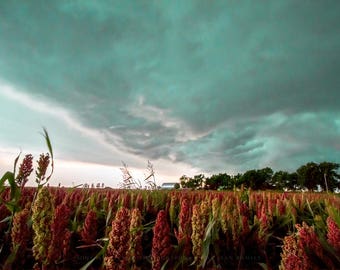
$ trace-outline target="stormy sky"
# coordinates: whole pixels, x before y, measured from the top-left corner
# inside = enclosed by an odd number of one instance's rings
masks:
[[[47,149],[41,135],[42,127],[46,127],[51,137],[56,159],[56,174],[53,181],[67,185],[74,182],[79,183],[97,180],[114,187],[121,180],[119,169],[123,160],[132,170],[142,175],[148,160],[153,163],[159,181],[177,181],[182,174],[192,175],[201,172],[207,175],[222,172],[234,173],[269,166],[276,170],[293,170],[309,161],[340,161],[340,1],[210,1],[206,0],[168,1],[143,0],[139,1],[69,1],[16,1],[0,0],[0,173],[11,167],[15,156],[22,150],[23,154],[33,153],[36,158]]]

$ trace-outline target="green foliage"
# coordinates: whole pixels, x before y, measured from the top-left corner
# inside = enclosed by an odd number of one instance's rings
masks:
[[[128,193],[132,196],[141,193],[145,199],[142,223],[140,228],[143,232],[143,249],[144,259],[135,263],[143,269],[150,269],[151,261],[147,259],[151,251],[150,241],[152,241],[155,222],[155,215],[161,210],[167,209],[167,216],[173,223],[170,233],[172,241],[170,245],[175,246],[175,253],[165,260],[167,264],[163,265],[164,269],[224,269],[228,267],[232,269],[258,269],[258,265],[276,270],[280,262],[281,246],[284,237],[297,231],[295,225],[304,223],[314,227],[325,253],[332,261],[337,262],[337,254],[333,247],[328,243],[326,222],[328,215],[338,222],[340,218],[338,207],[339,203],[339,197],[335,195],[311,193],[295,193],[257,192],[246,189],[234,192],[202,191],[138,191],[114,190],[108,191],[100,190],[93,192],[73,187],[64,201],[70,207],[71,213],[68,229],[71,233],[69,255],[56,267],[75,268],[79,269],[83,265],[83,269],[100,268],[105,256],[107,240],[103,240],[111,229],[110,216],[114,215],[115,204],[110,204],[110,198],[123,197]],[[199,230],[195,231],[200,240],[201,250],[197,255],[197,260],[193,261],[189,253],[186,258],[174,261],[173,257],[180,258],[183,247],[174,236],[178,230],[179,202],[184,195],[187,199],[194,204],[202,205],[206,203],[205,212],[197,217],[197,226],[206,218]],[[102,216],[98,224],[98,240],[90,245],[79,245],[80,233],[79,226],[83,224],[87,212],[95,206]],[[72,256],[86,256],[86,261],[77,262],[72,261]],[[11,262],[14,255],[8,252],[5,259],[0,263]],[[101,204],[96,201],[103,197],[104,193],[109,202]],[[45,196],[39,196],[39,200],[48,199],[40,205],[45,207],[50,199]],[[37,220],[38,214],[44,211],[34,211],[35,217],[33,221],[34,226],[38,225]],[[52,188],[48,188],[52,197],[57,192]],[[189,243],[193,243],[193,236],[190,232]],[[32,265],[26,265],[28,270]],[[168,204],[172,200],[172,207]],[[129,204],[132,209],[134,204]],[[46,232],[46,228],[40,231]],[[120,200],[115,200],[117,204]],[[43,214],[44,219],[47,214]]]
[[[205,176],[202,174],[198,174],[200,175],[196,175],[193,177],[192,178],[185,175],[183,175],[180,179],[180,184],[182,188],[197,189],[198,189],[202,188],[205,180]]]
[[[308,189],[309,190],[316,190],[319,186],[322,190],[329,191],[327,190],[334,191],[340,187],[340,176],[337,172],[340,165],[336,163],[328,162],[323,162],[318,164],[313,162],[310,162],[301,166],[297,169],[298,181],[299,185]]]
[[[293,172],[294,173],[290,173],[286,171],[277,171],[279,172],[275,172],[270,183],[273,188],[278,190],[282,190],[286,189],[290,190],[294,190],[298,188],[299,188],[298,183],[298,178],[297,173]]]
[[[51,170],[50,174],[46,179],[46,183],[47,183],[53,174],[54,170],[54,159],[52,146],[50,138],[46,128],[43,128],[43,133],[44,131],[43,135],[45,139],[46,144],[51,158]]]
[[[10,187],[10,200],[8,201],[3,202],[9,210],[13,214],[17,211],[19,207],[18,203],[20,198],[20,190],[16,184],[14,176],[14,173],[7,171],[3,176],[0,181],[0,185],[1,191],[0,189],[1,194],[6,188],[6,184],[5,186],[6,181],[9,183]],[[1,198],[0,201],[1,203]]]
[[[23,161],[23,163],[20,167],[18,175],[16,175],[16,170],[18,162],[20,157],[21,152],[14,160],[13,172],[6,171],[0,180],[0,195],[7,189],[9,184],[10,191],[10,195],[9,199],[4,199],[1,195],[0,198],[0,205],[3,204],[10,211],[10,215],[2,219],[1,223],[8,222],[8,229],[5,235],[5,239],[8,239],[13,225],[13,218],[16,213],[23,207],[20,203],[22,195],[21,193],[27,181],[29,176],[33,170],[31,166],[32,165],[31,160],[34,158],[30,155],[26,155]],[[45,183],[42,184],[38,183],[38,187],[33,200],[33,204],[40,188],[48,182],[53,173],[53,153],[50,139],[47,131],[44,127],[43,133],[47,147],[52,158],[52,164],[51,162],[52,169],[50,175],[45,179]],[[17,250],[13,249],[8,257],[7,264],[11,261],[11,258],[16,256]],[[37,179],[43,180],[44,174],[39,175],[40,172],[38,167],[37,175]],[[4,246],[2,243],[0,252]]]
[[[220,188],[221,187],[223,187],[223,189],[229,189],[229,190],[233,189],[234,185],[234,184],[233,180],[231,176],[225,173],[219,173],[221,174],[216,174],[211,176],[211,177],[206,178],[205,185],[205,189],[214,190],[216,190]]]
[[[105,238],[99,239],[104,242],[104,245],[102,246],[98,244],[99,247],[101,248],[99,252],[90,260],[83,266],[79,269],[82,270],[86,270],[97,260],[103,257],[104,257],[105,254],[109,243],[109,239],[107,238]]]
[[[11,230],[13,218],[16,212],[20,210],[20,206],[19,202],[21,197],[21,192],[15,180],[15,173],[18,160],[19,160],[20,154],[15,158],[13,172],[8,171],[4,174],[0,180],[0,195],[4,192],[7,187],[5,182],[8,182],[10,189],[10,196],[9,200],[3,200],[1,196],[0,197],[0,205],[3,203],[10,212],[10,216],[8,216],[2,220],[0,222],[8,222],[8,230],[6,233],[6,238],[9,234]]]
[[[337,188],[340,189],[340,174],[338,173],[340,166],[340,164],[329,162],[323,162],[319,163],[319,169],[323,177],[323,181],[319,182],[324,191],[325,190],[335,191]]]
[[[340,174],[338,173],[340,166],[340,164],[329,162],[322,162],[318,164],[313,162],[310,162],[299,167],[296,172],[278,171],[274,173],[272,169],[268,167],[256,170],[256,169],[249,170],[242,174],[239,173],[232,176],[225,173],[214,174],[210,177],[206,177],[202,174],[191,177],[184,175],[180,178],[180,184],[182,188],[199,189],[203,187],[208,190],[232,190],[236,188],[249,188],[253,190],[266,190],[270,189],[281,190],[294,190],[307,189],[311,191],[317,190],[330,191],[334,192],[338,189],[340,189]]]
[[[20,198],[20,190],[15,180],[15,176],[17,164],[20,156],[20,154],[15,158],[13,172],[8,172],[10,171],[5,172],[5,173],[0,180],[0,194],[2,194],[6,188],[6,181],[7,181],[10,187],[10,200],[5,202],[4,202],[9,210],[11,211],[14,216],[15,211],[18,210],[18,202]],[[1,196],[0,198],[0,204],[1,202]]]
[[[253,190],[263,189],[267,189],[271,187],[270,184],[271,178],[272,180],[273,171],[271,168],[267,167],[259,170],[250,170],[244,173],[241,178],[241,182],[245,187],[250,188]]]

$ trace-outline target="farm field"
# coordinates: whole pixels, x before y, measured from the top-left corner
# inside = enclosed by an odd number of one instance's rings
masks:
[[[340,195],[321,193],[282,193],[278,192],[242,190],[238,191],[201,191],[180,190],[166,191],[91,189],[46,187],[34,188],[26,187],[22,189],[15,209],[11,208],[14,197],[9,187],[1,192],[0,219],[0,264],[3,269],[202,269],[337,269],[340,264]]]

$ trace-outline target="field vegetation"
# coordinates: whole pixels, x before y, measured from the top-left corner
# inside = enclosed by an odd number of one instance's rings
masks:
[[[330,192],[286,192],[271,190],[255,190],[245,184],[231,190],[197,190],[185,189],[173,190],[107,189],[48,187],[48,182],[53,172],[53,154],[50,139],[45,129],[44,134],[49,151],[39,157],[35,171],[37,187],[25,187],[29,177],[34,172],[32,155],[26,155],[16,170],[19,157],[15,160],[13,172],[6,172],[0,181],[0,268],[7,269],[204,269],[338,269],[340,262],[340,195]],[[133,180],[125,178],[127,184]]]

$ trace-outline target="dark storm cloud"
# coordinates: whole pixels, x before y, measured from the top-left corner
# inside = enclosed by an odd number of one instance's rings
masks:
[[[151,159],[163,158],[173,161],[182,161],[206,171],[215,171],[234,168],[238,170],[269,165],[279,168],[292,168],[306,161],[328,159],[339,162],[339,139],[340,57],[340,4],[336,1],[277,1],[269,3],[258,1],[247,2],[225,1],[187,1],[167,4],[161,1],[52,1],[32,1],[18,4],[13,1],[1,1],[0,6],[0,77],[38,98],[43,97],[57,103],[76,114],[83,123],[106,134],[107,141],[126,151]]]

